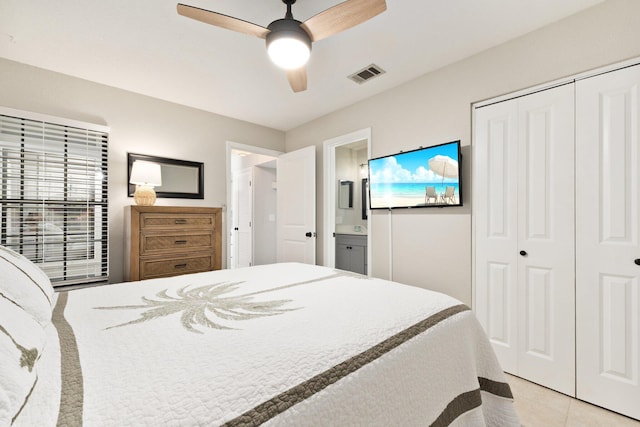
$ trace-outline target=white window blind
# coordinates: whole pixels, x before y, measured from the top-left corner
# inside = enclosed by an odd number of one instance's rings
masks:
[[[0,114],[0,159],[2,167],[0,178],[1,205],[0,220],[0,243],[24,255],[38,265],[50,278],[55,286],[104,281],[108,279],[107,153],[108,133],[98,130],[94,130],[9,115]]]

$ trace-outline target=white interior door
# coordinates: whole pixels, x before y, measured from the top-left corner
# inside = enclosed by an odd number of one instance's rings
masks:
[[[474,197],[473,202],[475,222],[475,311],[489,338],[503,369],[508,372],[516,374],[518,369],[518,327],[518,291],[517,287],[518,259],[517,194],[518,158],[517,143],[518,107],[517,102],[503,102],[475,110]]]
[[[229,242],[228,250],[229,250],[228,265],[230,269],[237,268],[237,234],[236,232],[238,220],[237,210],[238,200],[238,191],[237,180],[235,174],[232,174],[230,182],[230,205],[229,214],[230,224],[228,232]]]
[[[639,136],[640,110],[640,66],[635,66],[577,82],[576,112],[577,146],[577,293],[577,397],[628,415],[640,420],[640,264],[640,181]]]
[[[302,149],[280,155],[277,161],[277,262],[299,262],[311,264],[315,264],[316,250],[316,225],[315,216],[316,212],[315,169],[315,146],[310,146]]]
[[[518,328],[519,344],[518,375],[569,395],[575,395],[575,299],[574,200],[574,84],[568,84],[517,99],[519,112],[518,137],[519,164],[518,171]]]
[[[574,394],[575,353],[574,304],[574,183],[573,86],[568,85],[477,109],[475,117],[474,207],[475,227],[475,310],[484,327],[504,370],[568,394]]]
[[[253,211],[252,202],[253,197],[252,188],[252,172],[251,168],[245,168],[236,175],[234,181],[237,194],[236,216],[237,220],[233,231],[236,235],[235,242],[235,267],[246,267],[252,265],[252,215]]]

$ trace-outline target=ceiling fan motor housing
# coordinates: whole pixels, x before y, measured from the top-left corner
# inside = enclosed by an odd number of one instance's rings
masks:
[[[301,22],[297,20],[285,18],[274,21],[267,27],[269,31],[266,37],[267,48],[272,41],[278,38],[288,37],[297,39],[306,44],[311,51],[311,38],[305,30],[301,26]]]
[[[311,38],[307,32],[300,26],[301,22],[297,20],[289,18],[286,18],[274,21],[266,28],[270,31],[266,36],[266,45],[268,50],[273,43],[279,40],[286,39],[292,39],[305,45],[309,53],[311,52]]]

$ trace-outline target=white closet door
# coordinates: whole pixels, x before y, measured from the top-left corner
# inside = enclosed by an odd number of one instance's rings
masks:
[[[573,85],[568,85],[480,108],[475,114],[474,163],[475,270],[475,310],[490,340],[504,370],[568,394],[574,394],[575,353],[574,296],[574,154]]]
[[[508,372],[517,374],[518,302],[517,277],[517,182],[518,170],[517,117],[518,107],[516,101],[507,101],[478,109],[475,114],[474,159],[474,192],[473,207],[475,219],[475,311],[488,336],[503,369]]]
[[[566,394],[575,395],[575,280],[574,231],[574,85],[570,84],[536,93],[518,99],[519,114],[518,137],[519,150],[518,185],[518,314],[519,342],[518,375]]]
[[[640,66],[635,66],[577,82],[576,110],[577,148],[577,218],[576,222],[577,244],[577,397],[636,418],[640,418],[640,291],[639,286],[640,264],[640,161],[639,156],[640,88]]]

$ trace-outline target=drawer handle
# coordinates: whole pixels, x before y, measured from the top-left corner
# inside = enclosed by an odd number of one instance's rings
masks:
[[[176,240],[175,243],[176,245],[180,245],[187,244],[187,240]]]
[[[185,219],[176,219],[175,222],[175,224],[186,224],[187,222],[187,220]]]
[[[182,269],[187,267],[187,264],[185,263],[181,263],[183,264],[177,264],[173,267],[176,269]]]

